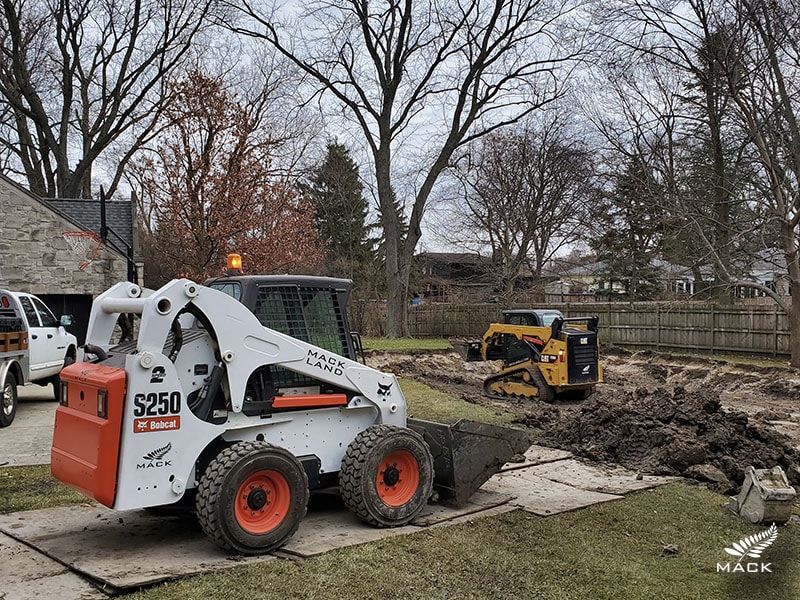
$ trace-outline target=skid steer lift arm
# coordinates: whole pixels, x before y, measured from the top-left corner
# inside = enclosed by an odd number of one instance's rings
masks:
[[[356,393],[379,409],[382,423],[405,425],[405,400],[394,375],[381,372],[292,337],[264,327],[246,307],[229,295],[184,279],[170,282],[155,293],[126,282],[118,283],[97,298],[91,313],[86,344],[108,351],[112,348],[111,339],[119,313],[132,313],[141,315],[137,349],[140,361],[146,363],[163,351],[177,315],[192,305],[190,313],[208,328],[217,345],[220,359],[227,373],[231,407],[234,413],[241,412],[248,376],[264,364],[273,364]]]

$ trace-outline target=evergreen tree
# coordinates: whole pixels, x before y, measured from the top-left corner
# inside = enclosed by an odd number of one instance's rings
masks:
[[[346,147],[334,141],[328,145],[326,159],[311,173],[309,192],[315,208],[320,237],[328,249],[329,259],[326,263],[326,274],[354,279],[357,284],[364,283],[363,279],[369,275],[371,264],[375,262],[375,240],[370,237],[372,227],[368,222],[369,206],[363,195],[363,188],[357,168]]]
[[[639,159],[634,158],[617,178],[614,191],[599,201],[595,213],[595,221],[603,233],[589,243],[597,256],[605,265],[602,275],[611,287],[615,281],[623,284],[626,298],[633,301],[654,299],[659,292],[659,274],[654,262],[658,255],[663,235],[664,215],[661,199],[663,191],[654,178],[651,170]]]

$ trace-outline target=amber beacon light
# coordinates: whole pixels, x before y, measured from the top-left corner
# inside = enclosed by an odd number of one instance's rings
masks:
[[[234,253],[227,255],[227,269],[229,273],[241,273],[242,269],[242,260],[241,255]]]

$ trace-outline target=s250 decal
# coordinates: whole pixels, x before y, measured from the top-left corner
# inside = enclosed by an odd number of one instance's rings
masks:
[[[134,395],[133,402],[133,415],[136,417],[152,417],[179,414],[181,410],[181,393],[178,391],[161,391],[159,392],[151,392],[146,394],[140,393]]]

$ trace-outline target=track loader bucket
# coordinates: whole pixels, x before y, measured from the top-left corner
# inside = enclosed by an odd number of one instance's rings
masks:
[[[415,419],[408,419],[408,427],[420,433],[430,448],[434,461],[435,478],[434,486],[442,503],[453,506],[461,506],[494,474],[515,455],[524,453],[530,446],[531,442],[526,432],[520,430],[471,421],[460,420],[450,425]]]
[[[482,341],[477,341],[455,340],[451,342],[454,349],[462,358],[464,360],[468,362],[479,361],[483,361],[482,350]]]

